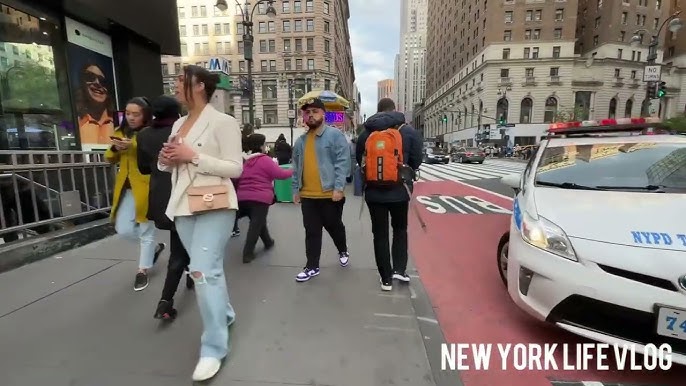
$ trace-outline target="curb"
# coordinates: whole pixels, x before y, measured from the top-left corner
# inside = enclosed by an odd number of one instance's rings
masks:
[[[111,224],[109,218],[88,222],[71,228],[41,235],[23,240],[1,245],[0,248],[0,273],[15,269],[20,267],[46,258],[61,252],[77,248],[105,238],[115,234],[114,228]]]
[[[411,293],[410,298],[422,337],[433,380],[436,386],[464,386],[458,370],[441,370],[441,364],[442,360],[441,355],[441,345],[446,343],[445,338],[436,317],[433,306],[422,282],[419,273],[415,267],[415,274],[420,277],[413,277],[410,286]]]

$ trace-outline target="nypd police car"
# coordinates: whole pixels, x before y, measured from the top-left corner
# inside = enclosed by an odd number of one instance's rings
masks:
[[[686,136],[669,134],[658,120],[653,118],[626,118],[554,124],[550,126],[548,138],[542,141],[538,151],[530,160],[522,174],[505,177],[501,180],[516,191],[509,233],[501,241],[498,251],[498,266],[510,296],[518,306],[534,317],[554,324],[573,333],[601,342],[633,345],[642,353],[647,344],[670,344],[673,351],[672,361],[686,365],[686,209]]]

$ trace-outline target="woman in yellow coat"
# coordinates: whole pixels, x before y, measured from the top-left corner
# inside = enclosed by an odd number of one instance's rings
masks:
[[[146,98],[137,97],[130,100],[126,106],[126,121],[115,132],[111,140],[113,145],[106,152],[105,156],[108,161],[119,166],[115,182],[111,215],[117,234],[140,244],[139,268],[135,278],[134,291],[141,291],[148,286],[148,271],[154,264],[164,248],[165,244],[155,244],[155,224],[147,219],[149,186],[150,176],[141,174],[137,165],[137,144],[136,139],[137,133],[151,122],[152,116],[150,103]]]

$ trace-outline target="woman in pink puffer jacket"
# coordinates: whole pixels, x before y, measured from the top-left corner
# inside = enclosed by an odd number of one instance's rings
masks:
[[[274,246],[274,241],[268,232],[267,220],[269,208],[275,201],[275,195],[273,182],[277,179],[286,179],[292,176],[293,170],[280,168],[269,155],[265,154],[265,136],[260,134],[251,134],[247,139],[246,145],[248,153],[245,157],[242,174],[239,179],[237,193],[239,205],[239,217],[248,216],[250,223],[245,242],[243,253],[243,263],[250,263],[255,257],[254,250],[259,237],[262,241],[266,251]]]

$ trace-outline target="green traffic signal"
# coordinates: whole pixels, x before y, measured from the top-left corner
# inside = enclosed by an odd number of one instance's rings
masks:
[[[447,123],[448,119],[447,120],[447,115],[444,115],[443,118],[443,122],[446,123]]]
[[[666,83],[664,82],[660,82],[657,92],[657,98],[663,98],[665,95],[666,97]]]

